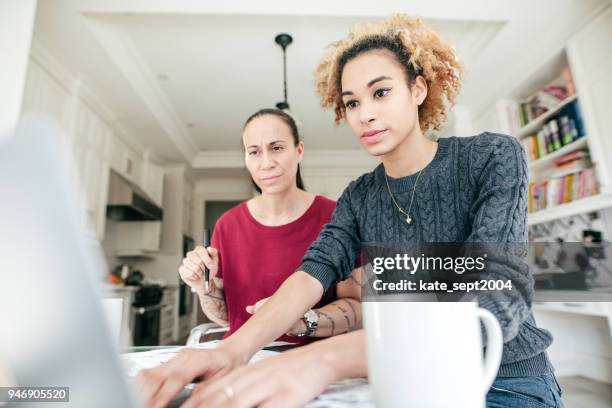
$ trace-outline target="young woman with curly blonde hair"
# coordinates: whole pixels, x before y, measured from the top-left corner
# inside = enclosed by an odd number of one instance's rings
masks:
[[[424,136],[429,131],[440,130],[445,121],[447,108],[453,105],[459,92],[463,69],[453,49],[421,21],[400,14],[381,21],[356,26],[346,39],[332,43],[316,71],[316,85],[323,107],[334,108],[336,122],[345,120],[366,151],[381,159],[381,164],[349,184],[340,198],[332,218],[306,253],[299,268],[238,332],[213,351],[186,353],[155,372],[146,383],[147,398],[164,403],[173,390],[165,379],[181,375],[188,381],[195,377],[229,373],[197,387],[186,406],[203,405],[213,407],[236,403],[240,406],[301,406],[324,390],[327,385],[341,378],[367,375],[363,331],[357,331],[323,341],[247,366],[243,366],[256,351],[283,332],[306,310],[319,300],[323,292],[332,284],[347,278],[363,243],[468,242],[523,243],[527,241],[526,206],[527,173],[524,153],[516,139],[490,132],[463,138],[452,137],[435,140]],[[562,407],[560,392],[545,350],[552,343],[552,335],[536,326],[530,307],[531,281],[523,260],[517,259],[510,267],[503,270],[507,278],[526,284],[512,297],[503,300],[487,295],[478,298],[480,306],[489,310],[498,318],[504,336],[504,351],[497,379],[486,397],[489,407]],[[189,373],[185,374],[183,365],[189,361]]]

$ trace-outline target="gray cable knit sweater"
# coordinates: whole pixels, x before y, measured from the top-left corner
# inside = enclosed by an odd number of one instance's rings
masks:
[[[528,175],[524,152],[516,139],[504,135],[484,133],[476,136],[440,138],[434,160],[423,170],[416,187],[411,214],[413,221],[409,226],[391,201],[387,189],[382,165],[349,184],[338,201],[332,218],[306,253],[298,270],[305,271],[320,281],[325,289],[349,276],[362,243],[457,242],[527,243],[527,193]],[[493,313],[501,324],[504,340],[504,349],[498,376],[508,377],[537,375],[554,371],[544,350],[553,342],[549,332],[536,326],[531,309],[532,281],[526,262],[522,261],[510,268],[509,277],[516,282],[524,282],[522,295],[506,301],[488,297],[478,297],[479,304]],[[399,205],[406,211],[417,174],[397,179],[389,179],[389,185]]]

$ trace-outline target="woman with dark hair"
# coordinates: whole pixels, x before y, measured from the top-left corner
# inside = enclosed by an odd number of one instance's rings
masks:
[[[262,109],[250,116],[244,124],[242,138],[245,154],[245,163],[255,187],[260,194],[224,213],[216,223],[210,248],[200,246],[188,253],[179,269],[180,277],[198,293],[203,312],[213,321],[229,328],[226,337],[238,330],[251,316],[248,306],[272,295],[285,279],[295,271],[305,251],[318,235],[324,224],[328,223],[335,207],[335,201],[305,191],[300,172],[300,162],[305,151],[294,119],[285,112],[274,109]],[[360,299],[360,287],[350,278],[330,288],[313,310],[309,310],[280,340],[302,344],[308,342],[311,337],[326,337],[345,332],[359,326],[361,321]],[[203,280],[204,265],[210,269],[208,291]]]
[[[251,115],[246,121],[243,127],[243,131],[249,123],[255,119],[268,115],[272,115],[279,118],[289,127],[295,148],[301,143],[298,130],[297,125],[292,116],[282,110],[276,109],[264,108]],[[305,191],[304,183],[301,174],[299,161],[297,165],[296,183],[297,188]],[[261,194],[262,190],[252,177],[251,179],[252,183],[257,192]]]

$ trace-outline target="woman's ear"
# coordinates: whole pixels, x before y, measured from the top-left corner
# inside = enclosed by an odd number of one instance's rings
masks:
[[[415,78],[414,83],[412,86],[412,95],[414,103],[419,106],[423,103],[426,97],[428,92],[428,88],[427,83],[423,77],[419,75]]]
[[[296,148],[298,155],[298,163],[300,163],[304,154],[304,145],[303,141],[300,141],[296,147]]]

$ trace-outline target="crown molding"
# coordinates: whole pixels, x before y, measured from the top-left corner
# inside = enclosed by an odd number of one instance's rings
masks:
[[[109,56],[119,70],[129,82],[135,91],[188,163],[190,163],[199,149],[166,95],[157,82],[153,74],[131,40],[128,34],[117,25],[102,20],[90,14],[86,16],[86,23],[99,43]]]
[[[55,81],[67,91],[70,92],[75,78],[75,75],[58,62],[36,38],[33,38],[30,52],[30,56],[38,65],[42,69],[47,73],[52,76]]]
[[[125,127],[119,122],[115,114],[91,89],[80,76],[72,72],[59,62],[37,39],[33,39],[30,54],[33,61],[44,71],[48,74],[73,97],[77,98],[88,105],[111,129],[118,138],[129,147],[142,154],[146,150],[144,146],[139,143],[133,138],[129,137],[129,133]]]

